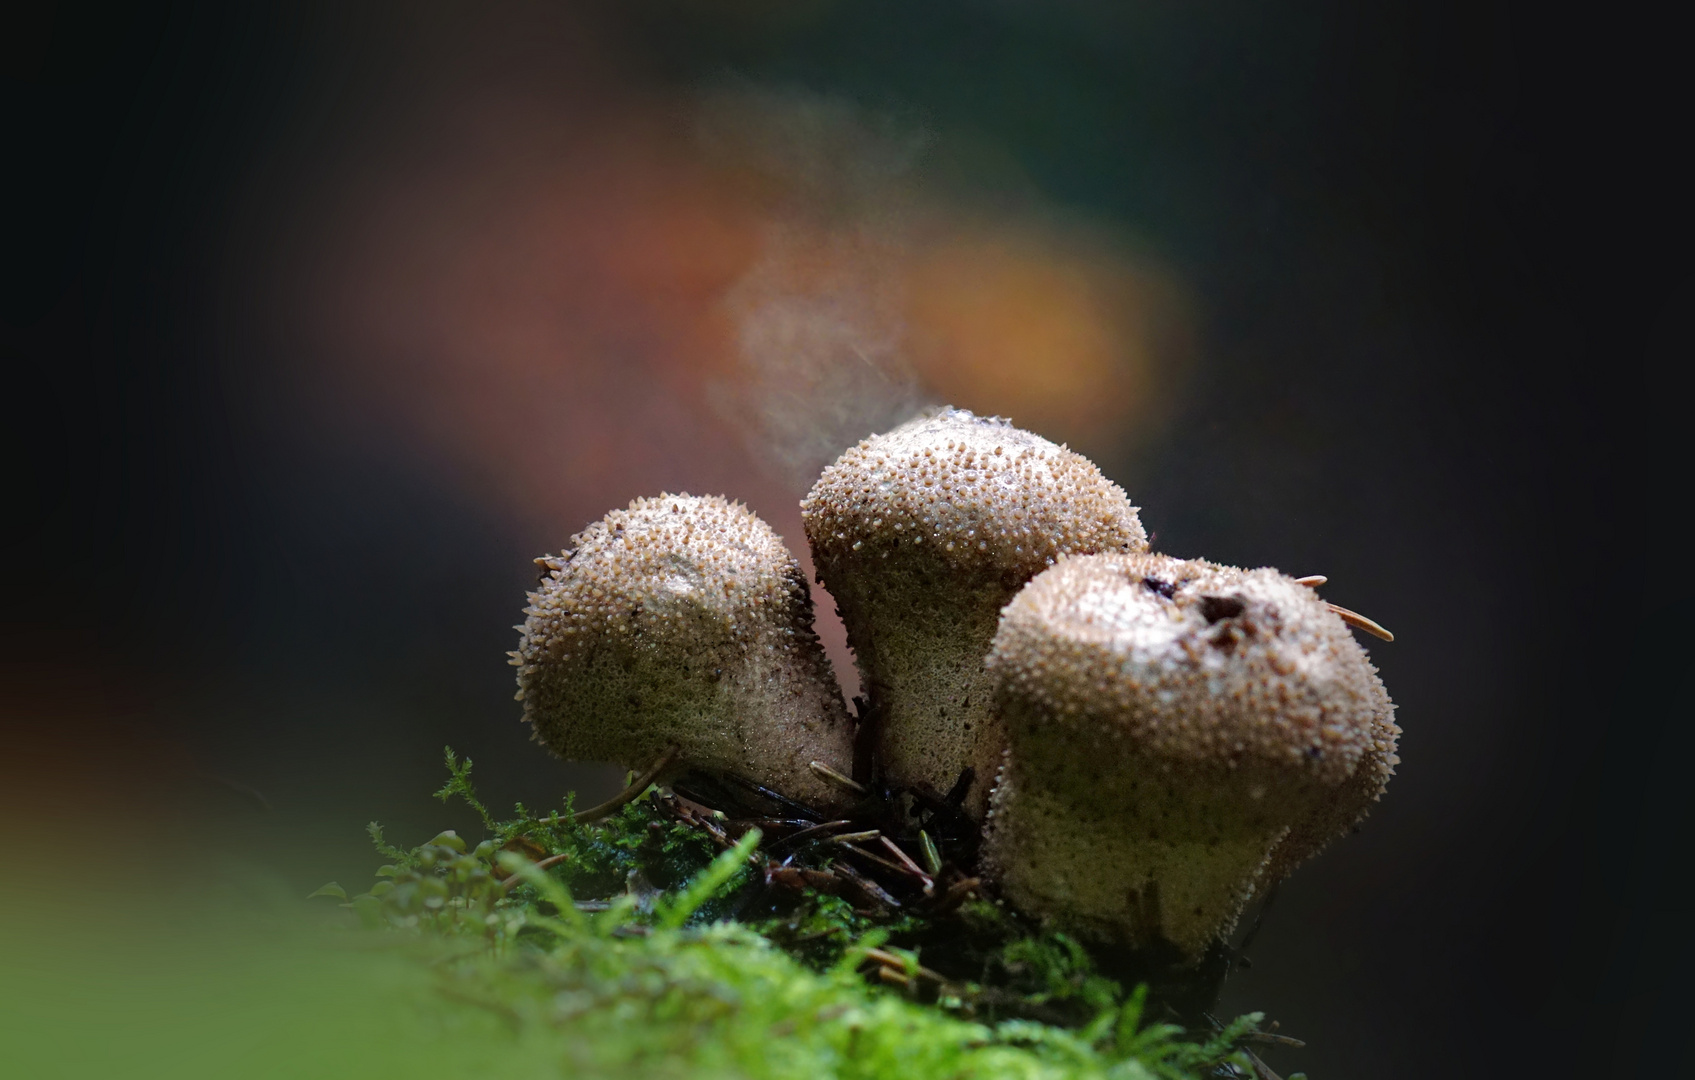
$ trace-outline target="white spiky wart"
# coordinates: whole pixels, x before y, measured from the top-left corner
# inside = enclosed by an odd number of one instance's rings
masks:
[[[1244,570],[1153,554],[1069,558],[1037,577],[1007,606],[988,661],[1011,740],[986,829],[984,863],[1012,905],[1092,939],[1138,948],[1167,942],[1192,961],[1232,928],[1253,893],[1358,821],[1382,792],[1397,761],[1393,707],[1368,658],[1341,619],[1303,583],[1270,569]]]
[[[825,470],[802,505],[806,532],[821,579],[836,600],[870,700],[868,749],[888,781],[944,794],[968,766],[975,772],[964,808],[980,819],[1004,742],[983,665],[1002,608],[1029,579],[1066,554],[1141,551],[1147,546],[1136,506],[1086,458],[1002,420],[947,407],[854,445]]]
[[[638,499],[577,534],[563,554],[538,561],[546,574],[526,607],[520,647],[513,655],[524,713],[536,739],[567,760],[605,761],[645,770],[673,745],[680,751],[665,780],[691,768],[736,773],[800,800],[827,806],[841,801],[841,792],[820,779],[808,764],[815,759],[843,770],[851,767],[852,725],[813,626],[813,607],[805,575],[779,536],[749,508],[717,498],[684,495]]]

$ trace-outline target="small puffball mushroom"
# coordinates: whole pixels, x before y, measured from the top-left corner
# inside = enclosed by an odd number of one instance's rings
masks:
[[[842,771],[851,766],[853,727],[814,629],[812,601],[805,576],[779,536],[751,510],[716,497],[682,496],[637,499],[576,535],[564,554],[537,561],[546,574],[526,606],[521,643],[513,655],[524,713],[536,739],[567,760],[607,761],[646,770],[673,744],[680,752],[662,780],[692,769],[736,773],[801,801],[827,807],[842,803],[842,794],[808,767],[815,760]]]
[[[1244,570],[1153,554],[1069,558],[1035,578],[1006,608],[988,661],[1011,740],[986,827],[984,863],[1012,905],[1093,939],[1142,949],[1169,941],[1187,961],[1198,960],[1216,939],[1229,932],[1256,888],[1352,825],[1381,793],[1395,762],[1393,707],[1372,665],[1346,625],[1308,587],[1271,569]]]
[[[983,664],[1002,608],[1028,580],[1066,554],[1142,551],[1148,544],[1136,510],[1123,491],[1084,457],[1001,420],[948,407],[850,447],[819,479],[802,505],[805,528],[820,576],[838,603],[870,700],[861,764],[867,751],[888,781],[945,795],[968,766],[975,773],[963,809],[981,820],[1004,743]]]

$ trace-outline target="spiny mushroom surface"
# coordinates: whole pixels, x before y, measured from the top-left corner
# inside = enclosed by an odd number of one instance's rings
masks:
[[[1396,760],[1393,706],[1367,657],[1344,624],[1309,588],[1271,569],[1244,570],[1153,554],[1069,558],[1036,577],[1006,608],[988,661],[1011,739],[987,827],[984,862],[1012,905],[1094,939],[1145,949],[1167,941],[1191,962],[1231,928],[1257,886],[1352,825],[1381,793]],[[1274,850],[1292,838],[1300,850],[1271,867]]]
[[[1084,457],[998,419],[949,408],[924,416],[851,447],[823,473],[802,505],[806,532],[821,579],[837,601],[871,703],[860,771],[869,755],[890,782],[947,793],[967,766],[975,772],[964,809],[980,820],[1004,743],[983,661],[996,630],[1000,610],[1029,579],[1065,554],[1141,551],[1148,545],[1135,506]]]
[[[519,698],[536,739],[567,760],[608,761],[643,770],[674,744],[681,751],[666,780],[691,767],[717,772],[732,772],[822,807],[841,802],[841,792],[818,779],[807,763],[816,759],[844,772],[851,765],[852,725],[813,626],[812,602],[804,574],[778,535],[751,510],[716,497],[682,496],[637,499],[574,536],[564,554],[538,561],[547,571],[527,608],[521,643],[511,662],[518,667]]]

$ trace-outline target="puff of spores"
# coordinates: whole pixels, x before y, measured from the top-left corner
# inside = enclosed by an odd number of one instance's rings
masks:
[[[984,864],[1012,905],[1096,940],[1143,948],[1167,941],[1191,962],[1231,928],[1255,890],[1287,866],[1272,866],[1276,849],[1293,838],[1309,852],[1352,825],[1381,793],[1395,762],[1393,707],[1369,660],[1342,620],[1305,586],[1271,569],[1244,570],[1153,554],[1069,558],[1035,578],[1006,608],[988,660],[1010,739],[986,830]]]
[[[964,809],[980,820],[1004,743],[983,661],[995,632],[1000,610],[1028,580],[1066,554],[1141,551],[1148,545],[1135,506],[1084,457],[1001,420],[947,407],[854,445],[824,472],[802,504],[805,529],[821,579],[836,600],[869,697],[867,750],[887,781],[946,794],[967,766],[975,772]]]
[[[841,802],[841,792],[817,778],[808,763],[816,759],[842,771],[850,767],[853,728],[813,626],[812,600],[803,572],[778,535],[748,508],[717,498],[685,495],[638,499],[577,534],[563,554],[538,561],[546,573],[526,608],[520,647],[513,656],[525,718],[536,739],[565,759],[604,761],[645,769],[674,744],[681,749],[669,776],[691,768],[739,774],[795,798],[825,806]]]

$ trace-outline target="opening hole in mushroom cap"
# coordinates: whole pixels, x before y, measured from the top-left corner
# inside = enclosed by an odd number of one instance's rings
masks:
[[[1241,615],[1245,609],[1245,602],[1240,597],[1225,597],[1203,596],[1199,603],[1201,614],[1211,623]]]

